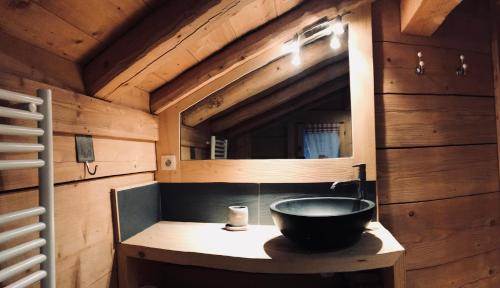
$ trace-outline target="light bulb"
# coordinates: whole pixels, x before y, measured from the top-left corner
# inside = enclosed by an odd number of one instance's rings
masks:
[[[344,26],[341,20],[342,19],[337,18],[334,22],[332,26],[333,33],[337,35],[342,35],[345,31]]]
[[[300,52],[300,44],[299,40],[294,40],[291,44],[290,48],[290,52],[295,54],[299,54]]]
[[[291,63],[295,66],[299,66],[301,63],[300,53],[293,53],[292,56]]]
[[[339,39],[336,35],[332,35],[330,42],[330,47],[333,49],[337,49],[341,47],[341,44]]]
[[[298,34],[296,34],[294,38],[282,44],[281,48],[281,52],[283,55],[291,53],[299,53],[300,49],[300,39]]]
[[[289,46],[291,46],[289,42],[285,42],[287,43],[283,43],[283,45],[281,47],[281,53],[284,54],[282,55],[287,54],[291,52],[291,47]]]

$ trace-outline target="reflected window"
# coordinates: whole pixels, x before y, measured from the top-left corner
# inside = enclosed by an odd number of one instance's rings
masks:
[[[340,129],[339,124],[333,123],[319,123],[317,124],[309,124],[305,127],[303,136],[304,146],[304,159],[315,159],[338,158],[340,154]]]

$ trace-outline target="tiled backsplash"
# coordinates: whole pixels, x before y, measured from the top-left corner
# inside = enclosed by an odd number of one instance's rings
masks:
[[[355,187],[347,187],[333,194],[329,189],[332,183],[214,183],[160,183],[161,187],[162,215],[162,220],[202,222],[226,222],[227,212],[227,207],[233,205],[244,205],[249,207],[249,224],[273,224],[269,208],[270,203],[281,199],[317,196],[357,197]],[[366,198],[375,202],[375,182],[370,180],[367,184]]]
[[[161,183],[162,216],[164,220],[180,221],[199,222],[211,222],[222,223],[226,222],[227,211],[227,207],[233,205],[241,205],[248,206],[249,210],[249,220],[250,224],[258,224],[259,209],[258,205],[259,185],[252,183]]]

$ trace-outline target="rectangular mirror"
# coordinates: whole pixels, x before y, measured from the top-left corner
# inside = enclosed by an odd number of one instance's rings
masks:
[[[367,180],[376,180],[375,125],[371,8],[370,2],[351,10],[342,18],[346,31],[336,40],[332,40],[331,33],[317,33],[323,30],[322,22],[335,20],[335,13],[327,18],[315,18],[308,26],[287,27],[295,33],[288,34],[277,26],[269,36],[259,34],[258,38],[252,38],[254,32],[234,43],[224,55],[238,56],[238,62],[219,65],[199,88],[192,90],[183,97],[168,105],[159,115],[160,132],[157,144],[158,168],[156,179],[161,182],[229,182],[252,183],[292,183],[325,182],[355,179],[358,171],[351,166],[361,163],[367,164]],[[298,39],[303,42],[298,51],[293,43]],[[258,41],[259,45],[253,46],[250,40]],[[287,37],[279,38],[280,33],[285,33]],[[323,148],[318,144],[328,143]]]
[[[291,40],[283,44],[284,53],[266,65],[246,75],[181,113],[181,160],[256,159],[322,159],[352,157],[352,129],[349,78],[348,26],[340,22],[335,32],[335,21],[321,20],[307,28]]]

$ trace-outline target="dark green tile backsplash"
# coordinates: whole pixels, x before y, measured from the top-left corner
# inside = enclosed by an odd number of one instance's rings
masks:
[[[273,223],[269,209],[269,204],[280,199],[317,196],[358,197],[354,187],[348,187],[333,194],[329,190],[332,183],[328,183],[214,183],[161,183],[162,220],[175,221],[204,222],[215,222],[222,223],[226,222],[227,207],[231,205],[244,205],[249,207],[249,224],[257,224],[272,225]],[[366,198],[375,202],[375,181],[368,181]]]
[[[161,183],[162,216],[163,220],[195,222],[226,222],[227,210],[227,206],[240,205],[248,206],[249,210],[249,224],[258,224],[258,205],[259,185],[254,183]]]

